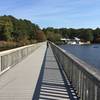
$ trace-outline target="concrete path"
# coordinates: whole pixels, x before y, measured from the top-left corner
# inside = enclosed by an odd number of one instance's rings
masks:
[[[0,100],[32,100],[33,95],[36,85],[39,75],[41,67],[45,53],[46,48],[46,44],[44,43],[42,46],[37,49],[30,55],[21,62],[6,72],[2,75],[0,77]]]
[[[46,56],[44,60],[44,63],[42,67],[38,81],[35,92],[33,96],[33,100],[78,100],[76,95],[71,85],[68,80],[66,80],[63,73],[61,68],[59,67],[55,58],[52,51],[51,47],[49,45],[49,48],[47,50]]]

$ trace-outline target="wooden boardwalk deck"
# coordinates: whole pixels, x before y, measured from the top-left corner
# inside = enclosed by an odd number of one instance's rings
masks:
[[[74,92],[73,87],[72,89],[71,85],[67,79],[66,81],[63,73],[64,72],[62,72],[60,67],[59,67],[55,58],[52,51],[51,47],[50,46],[47,50],[46,57],[45,55],[44,63],[42,67],[39,79],[37,85],[35,92],[33,96],[33,100],[78,100],[76,94]]]
[[[68,80],[65,80],[65,78],[61,69],[58,65],[56,60],[54,56],[51,48],[49,47],[46,51],[46,43],[43,44],[43,45],[36,50],[29,56],[21,62],[20,63],[16,65],[12,68],[2,75],[0,77],[0,100],[78,100],[76,95],[75,95],[74,91],[71,86],[71,85]]]
[[[46,48],[46,44],[44,43],[42,46],[37,49],[30,55],[18,64],[13,67],[2,75],[0,77],[0,100],[32,100],[33,95],[36,85],[40,71],[43,60],[45,53]]]

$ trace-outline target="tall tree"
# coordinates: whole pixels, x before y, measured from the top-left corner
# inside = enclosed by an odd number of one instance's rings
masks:
[[[46,39],[46,37],[43,31],[39,30],[35,33],[37,33],[36,37],[39,43],[40,42],[47,40]]]

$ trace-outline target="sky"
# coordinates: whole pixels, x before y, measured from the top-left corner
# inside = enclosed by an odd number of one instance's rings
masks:
[[[100,0],[1,0],[0,3],[0,15],[11,15],[16,17],[17,18],[27,19],[32,21],[32,22],[37,24],[42,28],[50,27],[61,28],[63,27],[68,28],[95,28],[100,27]]]

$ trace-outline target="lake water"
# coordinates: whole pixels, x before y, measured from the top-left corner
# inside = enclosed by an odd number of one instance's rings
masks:
[[[68,52],[69,52],[76,56],[82,60],[83,60],[89,64],[95,67],[100,70],[100,44],[94,44],[92,45],[61,45],[60,47],[67,51]]]

